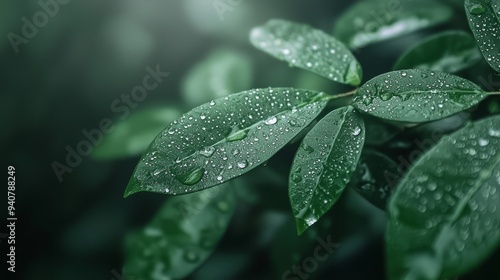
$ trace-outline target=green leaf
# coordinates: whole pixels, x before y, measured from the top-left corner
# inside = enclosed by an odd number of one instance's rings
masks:
[[[167,126],[183,114],[177,109],[169,107],[162,108],[150,108],[140,111],[132,113],[129,117],[118,122],[112,132],[104,135],[102,143],[96,146],[93,151],[92,156],[97,159],[118,159],[142,154],[157,135]]]
[[[466,0],[465,3],[466,14],[469,21],[469,25],[476,39],[478,46],[487,62],[496,72],[500,72],[500,35],[497,30],[500,30],[500,3],[496,0]]]
[[[164,130],[154,141],[142,157],[138,164],[126,190],[125,196],[141,191],[147,191],[171,194],[182,194],[196,191],[217,185],[247,172],[265,162],[284,146],[313,120],[318,116],[325,106],[328,98],[325,94],[311,91],[288,88],[268,88],[251,90],[229,96],[200,106],[187,113]]]
[[[249,88],[252,80],[252,62],[245,54],[229,49],[217,49],[208,55],[208,57],[191,69],[184,80],[182,86],[182,91],[184,98],[189,105],[194,106],[198,106],[205,103],[228,95],[231,93],[243,91]]]
[[[400,171],[397,164],[392,159],[381,153],[371,149],[366,149],[361,155],[358,166],[348,185],[355,190],[371,203],[381,209],[385,209],[388,198],[391,194],[396,182],[400,176]]]
[[[364,84],[357,92],[352,104],[360,110],[371,115],[388,120],[417,123],[440,119],[467,109],[479,103],[486,95],[479,86],[465,79],[446,73],[423,69],[410,69],[386,73],[376,77]]]
[[[455,133],[445,137],[433,148],[418,160],[399,185],[389,204],[390,220],[386,238],[388,249],[388,265],[391,279],[435,279],[455,276],[471,270],[487,258],[500,243],[500,205],[500,154],[497,150],[500,146],[500,116],[494,116],[469,125]]]
[[[125,264],[124,273],[133,276],[137,279],[183,279],[202,264],[211,254],[224,234],[234,212],[236,201],[233,189],[234,185],[229,183],[211,189],[183,196],[174,197],[166,201],[153,219],[142,229],[127,236],[125,242]]]
[[[397,1],[374,0],[370,1],[360,1],[355,4],[349,9],[335,22],[334,35],[353,49],[359,48],[375,42],[381,41],[404,35],[424,28],[431,27],[449,20],[452,16],[452,10],[447,6],[435,1],[427,1],[421,0],[417,1],[405,0]]]
[[[439,33],[426,39],[407,51],[399,58],[394,67],[395,70],[416,68],[429,69],[452,73],[457,72],[475,64],[481,59],[481,55],[472,36],[465,32],[461,31],[448,31]]]
[[[361,83],[362,75],[361,67],[355,57],[343,44],[322,31],[312,28],[309,26],[295,23],[283,20],[270,20],[265,24],[255,28],[251,31],[250,40],[254,46],[280,60],[288,62],[293,66],[308,70],[329,79],[337,82],[356,86]]]
[[[353,107],[349,106],[332,111],[320,121],[305,137],[294,159],[289,180],[289,195],[297,226],[297,231],[300,236],[307,228],[316,223],[319,218],[328,211],[339,198],[355,170],[359,159],[364,141],[365,131],[363,120],[355,111]]]

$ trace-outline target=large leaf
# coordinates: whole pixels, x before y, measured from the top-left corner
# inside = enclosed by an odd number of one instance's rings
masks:
[[[158,134],[173,121],[179,118],[183,114],[177,109],[169,107],[162,108],[149,108],[136,113],[132,113],[129,117],[119,121],[113,131],[103,136],[103,141],[93,149],[92,157],[99,159],[115,159],[139,155],[143,153]]]
[[[476,63],[481,59],[481,55],[472,36],[463,31],[448,31],[439,33],[426,39],[407,51],[399,58],[394,67],[395,70],[416,68],[429,69],[451,73],[460,71]]]
[[[183,279],[202,264],[210,255],[225,232],[233,214],[236,203],[232,182],[214,188],[183,196],[174,197],[166,201],[152,221],[139,231],[128,235],[125,244],[126,254],[124,274],[134,277],[133,279]]]
[[[208,57],[191,69],[183,82],[182,91],[184,98],[189,105],[194,106],[198,106],[207,102],[229,95],[230,93],[239,92],[248,89],[251,83],[252,75],[252,63],[250,59],[242,53],[228,49],[217,49],[208,55]]]
[[[498,31],[500,28],[500,1],[496,0],[465,0],[465,7],[470,27],[473,32],[479,47],[484,57],[488,63],[496,72],[500,72],[500,35]]]
[[[305,137],[294,159],[289,180],[289,195],[292,207],[296,220],[298,234],[301,234],[331,208],[334,203],[338,200],[356,168],[364,142],[365,131],[364,124],[360,116],[355,112],[353,107],[349,106],[332,111],[320,121]]]
[[[469,108],[480,102],[486,95],[479,86],[465,79],[446,73],[424,69],[411,69],[386,73],[376,77],[364,84],[357,92],[353,105],[362,111],[377,117],[389,120],[408,122],[422,122],[440,119]]]
[[[500,242],[500,204],[500,115],[476,122],[453,134],[445,137],[433,148],[418,160],[414,166],[401,181],[389,205],[390,221],[387,233],[388,261],[391,279],[434,279],[455,276],[474,268],[492,253]]]
[[[361,83],[362,75],[361,67],[355,57],[343,44],[322,31],[310,27],[306,25],[291,22],[283,20],[270,20],[264,25],[254,28],[251,32],[250,39],[253,45],[276,58],[290,63],[290,65],[305,69],[313,72],[324,77],[337,82],[356,86]]]
[[[359,48],[375,42],[386,40],[425,28],[437,25],[450,19],[452,15],[452,10],[447,6],[435,1],[421,0],[417,1],[407,0],[394,1],[380,0],[368,0],[357,2],[338,19],[335,24],[334,35],[339,39],[346,43],[351,49]]]
[[[208,188],[226,181],[249,171],[266,161],[285,145],[314,119],[325,106],[328,98],[325,94],[311,91],[288,88],[269,88],[252,90],[229,96],[200,106],[187,113],[168,127],[156,138],[140,160],[125,192],[126,196],[139,191],[147,191],[171,194],[182,194]]]

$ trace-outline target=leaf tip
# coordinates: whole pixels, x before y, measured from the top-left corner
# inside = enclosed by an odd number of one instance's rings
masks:
[[[348,69],[347,70],[345,78],[346,82],[347,83],[353,86],[358,86],[361,84],[362,80],[362,69],[359,63],[355,60],[353,60],[349,65]]]

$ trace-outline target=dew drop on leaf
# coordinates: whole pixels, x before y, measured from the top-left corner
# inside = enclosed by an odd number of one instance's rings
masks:
[[[182,184],[187,185],[194,185],[201,181],[201,180],[203,177],[205,170],[206,169],[201,168],[197,168],[187,173],[176,177]]]

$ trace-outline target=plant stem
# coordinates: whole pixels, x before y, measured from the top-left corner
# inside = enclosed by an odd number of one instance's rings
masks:
[[[345,97],[353,95],[357,92],[358,88],[357,88],[353,90],[345,93],[334,95],[332,95],[328,96],[328,100],[331,100]]]
[[[500,95],[500,91],[498,92],[488,92],[488,95]]]

